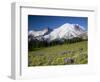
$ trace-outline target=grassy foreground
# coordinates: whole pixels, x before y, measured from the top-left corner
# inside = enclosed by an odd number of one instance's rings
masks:
[[[81,41],[83,42],[79,42],[70,44],[65,44],[59,45],[48,47],[36,49],[35,51],[29,51],[28,54],[28,66],[41,66],[56,65],[67,65],[72,64],[70,65],[75,64],[87,64],[88,62],[87,46],[87,41]]]

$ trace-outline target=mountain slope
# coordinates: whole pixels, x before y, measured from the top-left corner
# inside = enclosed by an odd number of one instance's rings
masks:
[[[56,29],[55,29],[49,34],[44,36],[44,38],[51,41],[54,40],[66,39],[70,39],[76,37],[78,37],[84,33],[85,33],[85,29],[83,29],[83,27],[77,24],[73,24],[65,23],[65,24],[61,26]]]

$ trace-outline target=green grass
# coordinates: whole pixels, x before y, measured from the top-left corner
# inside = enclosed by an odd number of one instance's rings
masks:
[[[58,45],[54,46],[48,47],[37,49],[34,51],[29,51],[28,54],[28,66],[41,66],[56,65],[68,65],[72,64],[70,65],[77,64],[87,64],[88,62],[87,47],[87,41],[83,41],[81,42],[80,42],[69,44]],[[65,59],[66,60],[69,59],[73,61],[67,61],[66,63]],[[68,53],[63,53],[66,52]]]

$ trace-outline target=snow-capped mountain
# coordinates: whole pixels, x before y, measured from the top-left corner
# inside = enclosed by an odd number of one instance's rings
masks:
[[[50,30],[47,28],[45,29],[44,29],[40,31],[35,31],[33,30],[29,31],[28,35],[30,36],[31,35],[35,37],[44,35]]]
[[[39,40],[43,40],[45,35],[47,35],[53,30],[49,28],[46,28],[40,31],[36,31],[32,30],[28,32],[28,38],[29,42],[31,40],[37,40],[35,39]]]
[[[45,29],[41,31],[36,31],[32,30],[34,31],[29,31],[28,37],[29,35],[29,40],[34,39],[41,40],[51,41],[56,40],[69,39],[71,39],[75,37],[82,37],[84,34],[84,36],[87,35],[85,30],[84,27],[80,26],[81,25],[75,24],[66,23],[57,28],[52,30],[48,28]],[[30,38],[31,36],[31,39]]]
[[[85,29],[81,26],[77,24],[73,24],[65,23],[65,24],[55,29],[49,34],[44,36],[44,38],[50,41],[55,40],[66,39],[70,39],[75,37],[79,37],[81,34],[85,33]]]

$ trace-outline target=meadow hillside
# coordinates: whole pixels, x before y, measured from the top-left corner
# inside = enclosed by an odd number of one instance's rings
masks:
[[[41,66],[56,65],[68,65],[72,64],[70,65],[77,64],[86,64],[88,63],[87,44],[88,41],[80,41],[82,42],[78,42],[69,44],[64,43],[66,44],[52,46],[40,48],[37,48],[37,49],[33,51],[29,51],[28,54],[28,66]]]

